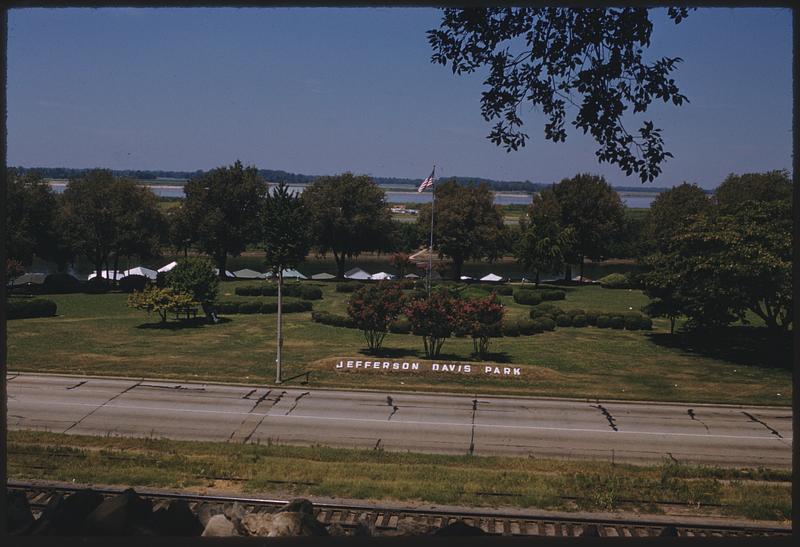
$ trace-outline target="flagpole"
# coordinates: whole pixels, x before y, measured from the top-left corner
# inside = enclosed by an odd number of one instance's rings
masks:
[[[432,259],[433,251],[433,233],[434,219],[435,199],[435,164],[434,164],[432,173],[434,174],[434,177],[431,182],[432,190],[431,220],[430,229],[429,263],[428,274],[428,281],[427,285],[428,291],[428,298],[430,298],[431,288]]]

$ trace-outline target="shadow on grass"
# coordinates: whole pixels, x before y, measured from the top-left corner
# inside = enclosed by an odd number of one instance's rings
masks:
[[[167,321],[166,323],[161,322],[140,324],[135,328],[140,329],[146,329],[172,331],[187,329],[191,329],[214,326],[216,324],[210,322],[206,317],[198,317],[197,318],[183,319]],[[220,317],[216,325],[225,324],[231,322],[231,318]]]
[[[672,334],[666,333],[647,333],[649,340],[659,346],[682,350],[689,353],[726,361],[736,364],[769,368],[792,369],[792,333],[773,333],[764,327],[728,327],[715,333],[685,332]]]
[[[411,350],[403,348],[381,348],[375,351],[371,351],[367,348],[360,348],[362,353],[375,357],[399,358],[408,356],[416,358],[419,356],[419,352],[415,350]]]

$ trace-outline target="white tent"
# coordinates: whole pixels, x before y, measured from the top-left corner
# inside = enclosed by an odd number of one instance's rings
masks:
[[[122,279],[126,275],[124,271],[116,271],[116,277],[115,275],[115,271],[111,270],[102,270],[100,273],[101,278],[110,280],[114,280],[114,279],[118,280]],[[94,272],[88,276],[86,280],[91,280],[97,277],[97,273]]]
[[[234,278],[236,277],[233,272],[226,270],[225,273],[227,277]],[[215,275],[219,276],[219,270],[220,269],[216,268],[214,270]]]
[[[242,269],[237,271],[233,272],[234,276],[238,279],[264,279],[268,276],[266,274],[255,271],[251,269]]]
[[[470,281],[474,280],[474,278],[469,276],[463,275],[461,277],[460,275],[460,280],[465,281]]]
[[[305,275],[294,269],[288,268],[290,269],[285,269],[282,273],[285,279],[289,279],[296,278],[294,279],[304,280],[309,279]]]
[[[503,278],[492,273],[489,274],[481,278],[480,281],[494,282],[498,282],[503,281]]]
[[[176,266],[177,266],[177,262],[174,261],[158,269],[157,272],[161,272],[161,273],[170,271],[172,269]]]
[[[421,277],[418,275],[413,273],[409,273],[404,276],[404,278],[411,279],[418,279]]]
[[[385,272],[380,272],[370,276],[371,281],[372,280],[390,280],[395,278],[395,276],[389,273]]]
[[[157,276],[157,271],[147,268],[139,266],[134,268],[129,269],[123,272],[125,276],[132,275],[138,275],[146,277],[151,280],[156,280]]]
[[[329,280],[337,278],[335,277],[337,276],[327,273],[319,273],[311,276],[312,281],[313,280]]]
[[[21,285],[29,283],[34,284],[40,284],[44,283],[44,281],[48,274],[44,273],[39,273],[29,272],[31,273],[26,273],[14,279],[13,280],[13,285]],[[12,281],[10,278],[7,284],[11,285]]]
[[[369,273],[357,267],[352,269],[345,273],[344,277],[347,279],[358,280],[368,280],[372,278]]]

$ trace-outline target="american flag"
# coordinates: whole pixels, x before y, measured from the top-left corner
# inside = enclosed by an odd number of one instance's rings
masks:
[[[433,185],[435,169],[435,165],[430,175],[424,180],[422,182],[417,191],[420,192],[424,191],[426,188]]]

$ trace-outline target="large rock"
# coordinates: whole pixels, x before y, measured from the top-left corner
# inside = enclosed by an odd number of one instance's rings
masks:
[[[221,504],[217,503],[202,502],[195,507],[195,511],[201,525],[204,529],[206,527],[209,521],[214,515],[223,514],[223,508]]]
[[[16,535],[26,533],[32,526],[35,521],[29,504],[25,492],[21,491],[17,491],[7,490],[6,499],[6,506],[7,510],[6,521],[6,529],[9,534]]]
[[[314,536],[327,536],[329,531],[310,514],[299,512],[279,512],[277,513],[252,513],[244,516],[242,520],[242,526],[248,535],[266,537]]]
[[[447,536],[482,536],[487,534],[481,528],[470,525],[460,519],[446,525],[439,529],[434,531],[432,535]]]
[[[92,511],[85,520],[83,530],[86,535],[128,535],[145,533],[144,526],[152,515],[152,503],[148,500],[141,498],[134,490],[130,488],[116,496],[105,500]]]
[[[187,502],[180,500],[173,500],[167,507],[158,509],[153,513],[150,525],[156,533],[160,535],[173,536],[198,536],[204,531],[204,527],[198,518],[190,509]]]
[[[305,513],[309,515],[314,515],[313,508],[314,510],[313,504],[308,499],[302,498],[298,498],[292,500],[288,503],[282,507],[275,512],[298,512]]]
[[[91,513],[103,502],[104,498],[100,493],[90,489],[84,489],[76,492],[65,498],[53,516],[53,535],[77,535],[81,534],[86,520]]]
[[[239,534],[231,521],[223,514],[217,514],[210,517],[210,518],[202,533],[202,537],[223,537],[238,536]]]

